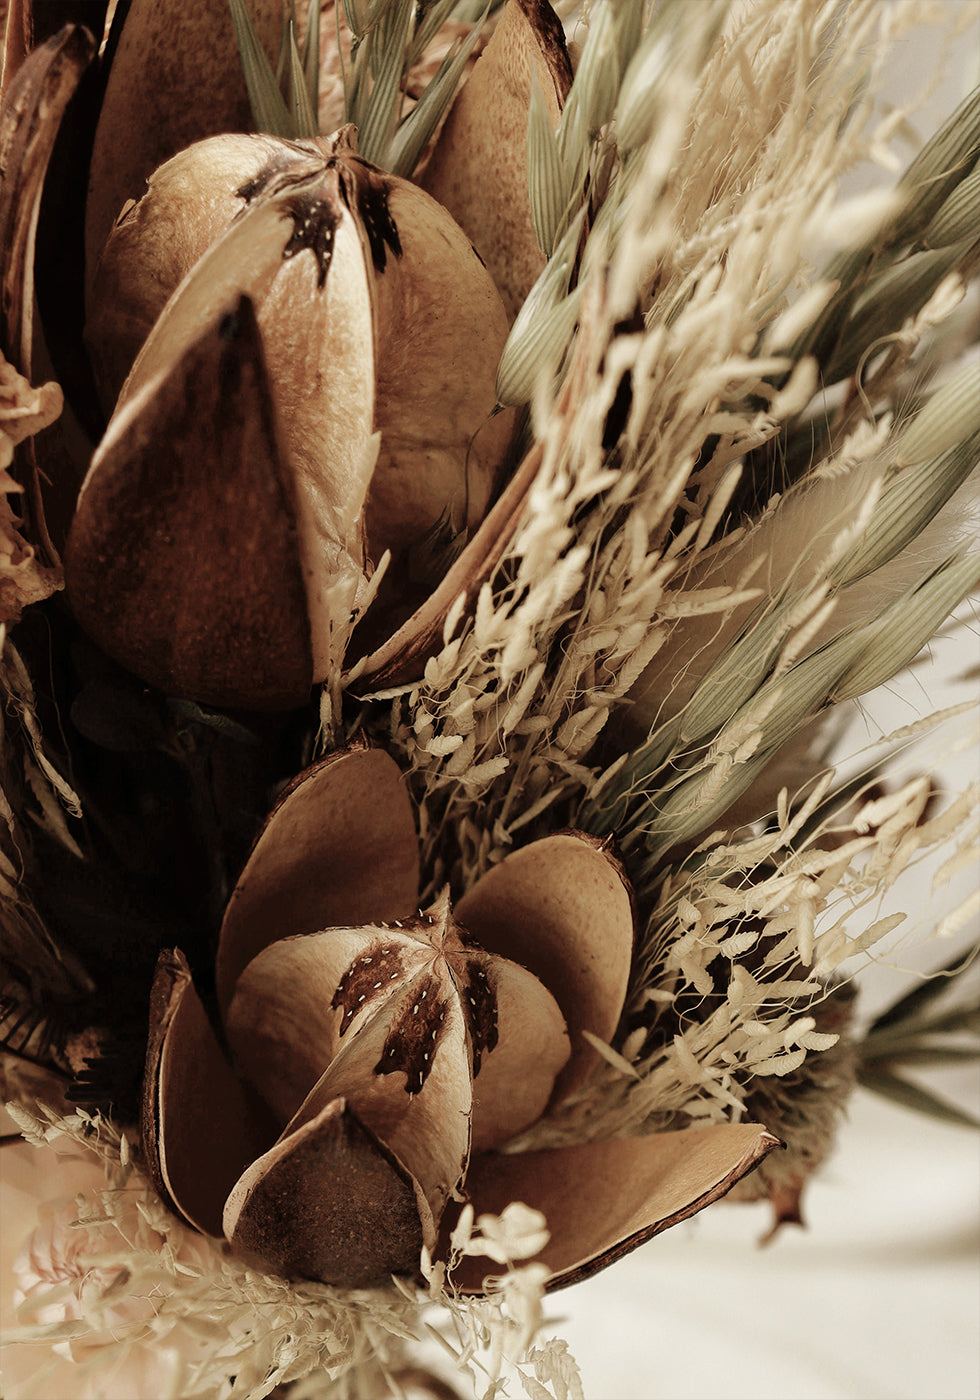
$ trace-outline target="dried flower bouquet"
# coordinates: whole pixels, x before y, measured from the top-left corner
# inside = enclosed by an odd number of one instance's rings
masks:
[[[845,778],[827,759],[843,707],[906,668],[980,581],[974,534],[980,414],[976,295],[980,93],[970,94],[885,195],[840,200],[840,178],[894,135],[874,101],[893,43],[926,10],[862,0],[836,7],[813,0],[600,0],[560,18],[546,2],[216,0],[40,5],[8,0],[0,132],[0,451],[2,1071],[13,1129],[0,1161],[25,1245],[3,1270],[15,1297],[8,1394],[238,1397],[445,1394],[419,1348],[438,1338],[448,1381],[483,1394],[581,1395],[568,1348],[541,1335],[546,1290],[576,1281],[724,1195],[771,1201],[775,1225],[794,1219],[857,1079],[931,1112],[967,1119],[899,1072],[919,1055],[974,1053],[975,1007],[934,1000],[972,961],[962,951],[861,1035],[854,1029],[852,970],[902,919],[881,900],[902,872],[937,851],[946,873],[974,858],[976,787],[950,797],[878,755]],[[968,904],[943,914],[950,937],[971,917]],[[954,35],[967,9],[939,12]]]

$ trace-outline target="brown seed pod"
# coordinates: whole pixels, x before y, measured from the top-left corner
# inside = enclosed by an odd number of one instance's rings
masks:
[[[507,333],[506,316],[488,273],[451,217],[423,192],[357,158],[347,129],[327,140],[291,143],[264,137],[224,136],[191,147],[156,173],[143,200],[124,209],[102,257],[89,333],[103,394],[116,408],[83,486],[65,560],[69,594],[80,620],[105,649],[156,685],[209,703],[266,707],[303,702],[311,683],[335,674],[375,564],[390,550],[391,565],[372,613],[367,644],[392,632],[440,580],[417,567],[417,547],[440,528],[454,535],[476,528],[495,489],[511,438],[512,415],[494,413],[495,368]],[[231,628],[219,644],[206,620],[212,607]],[[307,600],[298,607],[297,573]],[[255,308],[252,329],[243,298]]]
[[[532,84],[538,84],[552,126],[557,124],[572,82],[571,65],[560,20],[546,0],[507,0],[494,33],[454,103],[429,162],[420,177],[423,187],[448,209],[471,238],[492,273],[511,317],[515,316],[546,262],[532,225],[528,190],[527,133]]]
[[[417,914],[419,868],[413,812],[399,768],[386,753],[363,746],[336,752],[297,778],[266,822],[227,908],[218,943],[217,998],[228,1051],[222,1050],[179,954],[163,955],[154,992],[144,1094],[144,1142],[157,1186],[182,1217],[286,1274],[354,1287],[417,1271],[422,1245],[452,1259],[450,1235],[466,1197],[479,1214],[521,1200],[546,1213],[551,1238],[542,1254],[555,1287],[590,1273],[721,1195],[776,1145],[761,1126],[739,1124],[536,1151],[506,1150],[574,1089],[596,1054],[583,1033],[609,1039],[622,1013],[634,936],[632,897],[623,870],[606,845],[576,831],[557,833],[510,855],[474,885],[454,913],[447,892]],[[455,1283],[466,1291],[481,1289],[486,1261],[468,1256],[454,1272]]]

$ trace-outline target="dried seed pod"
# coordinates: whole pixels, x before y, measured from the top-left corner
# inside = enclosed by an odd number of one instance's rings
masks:
[[[195,4],[176,4],[171,0],[130,0],[112,61],[94,143],[86,218],[87,259],[90,271],[86,286],[123,201],[139,197],[151,172],[192,143],[220,132],[249,130],[251,115],[248,94],[227,0],[195,0]],[[278,51],[283,12],[281,0],[249,0],[248,10],[260,44],[270,57]]]
[[[558,833],[508,856],[468,892],[455,919],[446,893],[422,913],[414,913],[419,874],[413,814],[398,766],[381,751],[358,747],[334,753],[297,778],[270,816],[228,905],[219,940],[216,981],[227,1052],[222,1050],[179,955],[163,955],[155,988],[144,1090],[144,1140],[155,1182],[173,1208],[204,1232],[220,1235],[282,1272],[355,1287],[416,1271],[422,1246],[450,1257],[450,1230],[467,1195],[479,1214],[521,1199],[546,1212],[551,1239],[543,1253],[555,1287],[593,1271],[726,1191],[777,1143],[763,1128],[742,1124],[512,1154],[505,1149],[579,1085],[594,1053],[582,1033],[611,1037],[622,1012],[634,937],[633,899],[622,869],[606,845],[577,832]],[[463,1258],[453,1280],[465,1290],[481,1288],[484,1260]],[[217,1133],[222,1146],[202,1163],[201,1150]]]
[[[532,84],[538,84],[552,127],[556,126],[572,83],[572,70],[561,23],[547,0],[507,0],[494,33],[454,103],[430,159],[420,177],[421,185],[448,209],[473,240],[492,273],[511,317],[515,316],[546,262],[532,225],[528,190],[527,133]]]
[[[510,442],[512,416],[494,413],[494,376],[508,327],[499,296],[472,246],[447,213],[415,187],[357,158],[346,130],[327,140],[294,143],[247,135],[213,138],[182,153],[153,176],[145,199],[124,209],[102,257],[89,333],[103,392],[117,407],[82,489],[66,559],[69,595],[83,625],[119,660],[162,688],[216,704],[272,706],[303,701],[311,683],[334,673],[373,566],[390,549],[393,561],[371,616],[366,646],[394,630],[439,581],[438,572],[418,577],[417,546],[442,527],[454,534],[475,528],[486,510]],[[282,567],[283,586],[267,577],[267,618],[251,580],[265,532],[276,551],[264,571]],[[241,623],[221,642],[206,625],[209,607],[233,616],[241,603]],[[256,329],[238,337],[242,297],[254,305]],[[266,505],[250,519],[266,459]],[[235,542],[241,530],[254,543],[241,560]],[[296,570],[307,595],[296,618]],[[288,675],[285,687],[250,671]],[[257,460],[243,462],[246,438]],[[224,382],[234,380],[234,407]],[[240,340],[236,355],[221,347]]]

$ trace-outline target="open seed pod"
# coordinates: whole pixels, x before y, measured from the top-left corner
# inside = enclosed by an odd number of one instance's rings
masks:
[[[581,1082],[596,1054],[582,1032],[611,1039],[623,1007],[633,943],[633,901],[620,866],[603,844],[573,831],[543,839],[508,858],[475,885],[453,915],[447,893],[417,914],[418,864],[413,814],[397,765],[380,750],[357,748],[335,753],[297,779],[268,820],[228,906],[219,943],[216,990],[228,1054],[211,1026],[180,954],[163,955],[156,984],[144,1092],[144,1140],[158,1188],[184,1219],[285,1273],[356,1287],[417,1270],[421,1246],[435,1250],[448,1204],[468,1193],[479,1210],[529,1198],[547,1210],[554,1252],[545,1252],[556,1285],[593,1269],[723,1193],[776,1143],[763,1129],[749,1125],[537,1153],[499,1152]],[[461,1285],[482,1288],[471,1259]]]
[[[69,595],[81,623],[110,654],[162,689],[218,704],[268,706],[296,703],[336,669],[374,565],[390,550],[392,565],[370,619],[371,632],[392,632],[439,580],[419,567],[418,548],[441,528],[451,536],[473,529],[485,511],[510,443],[512,417],[494,414],[494,375],[508,327],[497,291],[467,239],[443,209],[418,189],[358,159],[346,130],[325,141],[291,143],[264,137],[224,136],[188,148],[154,175],[144,200],[124,210],[105,250],[96,283],[90,339],[104,395],[117,406],[82,488],[65,558]],[[228,619],[216,643],[214,617]],[[241,299],[255,308],[254,328]]]

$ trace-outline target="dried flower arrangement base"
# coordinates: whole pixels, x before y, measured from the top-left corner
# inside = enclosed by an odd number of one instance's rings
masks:
[[[3,899],[2,1084],[11,1124],[0,1161],[18,1232],[2,1285],[15,1288],[7,1393],[241,1399],[452,1393],[577,1397],[582,1383],[564,1342],[542,1339],[547,1291],[574,1282],[725,1195],[770,1201],[775,1225],[795,1219],[856,1081],[928,1111],[968,1121],[904,1075],[924,1054],[975,1054],[976,1008],[936,999],[972,962],[963,952],[859,1033],[852,970],[902,919],[882,901],[901,873],[938,854],[941,876],[975,858],[977,788],[941,795],[900,756],[935,720],[907,727],[850,776],[834,771],[833,727],[844,706],[903,671],[980,581],[974,542],[980,419],[976,294],[980,95],[970,94],[885,195],[840,201],[839,180],[898,130],[874,105],[893,43],[930,7],[759,0],[754,5],[597,0],[566,23],[542,0],[490,7],[391,0],[9,4],[4,29],[0,309],[0,895]],[[955,936],[971,914],[944,909],[939,930]],[[951,41],[971,15],[943,10]]]

